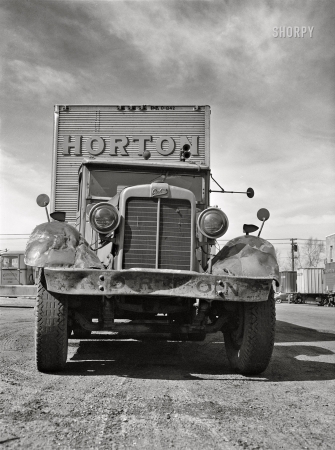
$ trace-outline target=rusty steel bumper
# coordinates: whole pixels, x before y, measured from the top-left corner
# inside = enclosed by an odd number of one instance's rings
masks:
[[[228,275],[214,275],[188,271],[144,269],[112,270],[59,268],[44,268],[45,277],[48,291],[56,293],[71,295],[100,296],[130,295],[153,296],[194,298],[210,300],[253,302],[267,301],[273,278],[271,277],[240,277]]]

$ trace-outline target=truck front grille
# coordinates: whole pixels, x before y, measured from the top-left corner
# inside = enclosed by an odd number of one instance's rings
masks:
[[[191,244],[191,206],[190,202],[186,200],[163,198],[133,198],[128,199],[126,206],[124,245],[123,268],[126,269],[138,267],[143,268],[173,269],[182,270],[190,270]]]

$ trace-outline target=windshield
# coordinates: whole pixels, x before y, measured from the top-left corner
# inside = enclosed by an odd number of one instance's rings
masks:
[[[2,268],[12,268],[17,269],[18,267],[18,256],[2,256],[2,265],[1,263]]]
[[[179,173],[174,172],[176,171],[154,172],[117,171],[97,170],[92,170],[90,173],[90,195],[94,197],[112,197],[116,195],[119,187],[125,187],[162,182],[167,183],[170,185],[190,190],[194,193],[196,200],[202,202],[203,200],[203,175],[194,175]]]

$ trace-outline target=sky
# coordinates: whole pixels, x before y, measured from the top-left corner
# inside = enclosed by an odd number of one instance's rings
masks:
[[[0,250],[24,250],[26,240],[8,234],[29,234],[36,225],[46,221],[45,211],[37,206],[35,199],[40,192],[50,195],[54,104],[114,104],[211,105],[211,164],[213,176],[225,190],[241,191],[251,187],[256,191],[253,200],[242,194],[212,194],[211,203],[223,209],[229,217],[230,227],[223,239],[230,239],[242,234],[243,223],[260,224],[256,215],[259,208],[268,208],[271,217],[265,224],[262,237],[269,239],[310,238],[322,239],[335,232],[335,80],[334,35],[335,1],[303,0],[165,1],[1,0],[0,5],[0,84]],[[302,38],[303,26],[308,30]]]

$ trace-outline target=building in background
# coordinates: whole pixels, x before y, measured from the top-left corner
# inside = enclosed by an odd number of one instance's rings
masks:
[[[335,233],[330,235],[326,236],[326,249],[325,272],[325,286],[327,291],[335,292],[335,264],[334,260],[335,258],[334,254],[335,242]]]
[[[334,262],[334,257],[335,239],[335,233],[328,236],[326,236],[326,263],[330,263]]]

